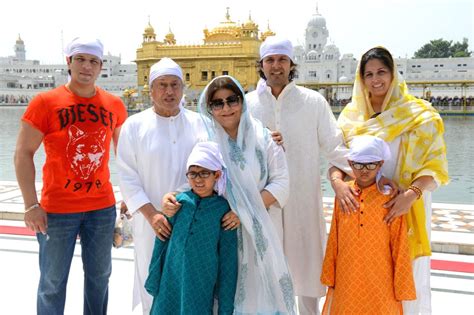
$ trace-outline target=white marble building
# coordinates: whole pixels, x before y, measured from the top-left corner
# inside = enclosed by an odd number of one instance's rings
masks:
[[[294,47],[295,60],[298,65],[298,75],[296,82],[300,84],[323,83],[352,83],[354,79],[358,60],[350,53],[341,54],[337,46],[332,43],[328,43],[329,32],[326,25],[326,20],[317,10],[309,20],[305,32],[305,44]],[[424,59],[394,58],[399,70],[410,86],[410,90],[417,96],[421,97],[428,91],[434,96],[474,96],[474,88],[471,84],[462,91],[459,85],[445,83],[452,81],[474,81],[474,56],[466,58],[432,58]],[[332,97],[341,98],[350,98],[352,87],[334,85]],[[432,86],[427,84],[424,88],[421,82],[433,82],[438,83]]]
[[[67,82],[67,64],[57,64],[43,65],[37,60],[27,60],[24,41],[19,36],[14,46],[15,56],[0,57],[0,95],[8,95],[14,98],[21,96],[25,96],[30,98],[43,90],[47,90],[61,85]],[[97,83],[100,87],[118,96],[122,96],[123,90],[135,87],[137,81],[136,64],[121,64],[121,57],[112,55],[109,53],[103,56],[103,66],[99,77]]]

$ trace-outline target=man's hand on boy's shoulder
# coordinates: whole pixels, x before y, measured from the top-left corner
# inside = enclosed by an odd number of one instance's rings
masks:
[[[342,212],[348,214],[352,212],[356,212],[359,208],[359,204],[356,198],[359,194],[359,193],[355,188],[351,186],[341,178],[331,178],[331,184],[333,189],[335,193],[335,197],[338,202]]]
[[[163,213],[154,208],[154,207],[151,203],[147,203],[139,209],[139,210],[145,217],[151,226],[155,234],[160,240],[165,241],[170,238],[172,227]]]

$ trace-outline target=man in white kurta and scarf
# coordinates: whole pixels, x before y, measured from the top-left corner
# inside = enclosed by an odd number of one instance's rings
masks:
[[[319,282],[326,242],[326,228],[323,212],[320,171],[320,155],[323,154],[331,164],[350,173],[345,156],[347,150],[343,143],[342,134],[327,102],[318,92],[296,85],[293,80],[296,65],[293,58],[293,49],[291,41],[270,36],[260,47],[260,79],[256,90],[246,96],[252,115],[263,122],[270,130],[280,131],[284,139],[290,177],[290,197],[282,212],[282,223],[274,222],[283,226],[283,235],[284,251],[287,256],[295,288],[295,293],[298,297],[298,306],[300,314],[319,314],[318,299],[325,295],[325,287]]]
[[[135,273],[133,303],[133,309],[142,302],[143,314],[149,314],[152,302],[152,296],[147,293],[144,287],[152,254],[155,239],[155,235],[163,240],[169,237],[171,232],[171,227],[162,213],[158,211],[164,194],[175,190],[186,182],[186,161],[195,144],[200,141],[207,139],[207,133],[199,115],[186,109],[182,105],[184,83],[181,68],[172,59],[164,58],[151,67],[149,78],[150,93],[153,104],[151,108],[130,117],[124,124],[121,130],[118,146],[117,162],[120,179],[121,192],[128,209],[133,215],[133,222],[135,257]]]

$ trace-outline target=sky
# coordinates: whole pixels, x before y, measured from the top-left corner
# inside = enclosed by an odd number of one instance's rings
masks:
[[[243,23],[248,19],[249,13],[262,31],[266,30],[268,22],[274,32],[291,40],[294,45],[304,44],[304,35],[307,24],[318,7],[318,11],[325,19],[331,42],[337,46],[342,54],[351,53],[358,59],[367,50],[376,45],[382,45],[388,48],[395,57],[412,57],[415,51],[431,40],[441,38],[460,42],[465,37],[469,39],[470,50],[474,52],[474,1],[470,0],[299,0],[292,1],[269,0],[203,0],[185,1],[135,0],[131,1],[115,0],[75,0],[71,1],[57,0],[16,0],[2,2],[0,24],[0,56],[4,57],[14,55],[13,47],[19,34],[25,43],[27,59],[40,60],[41,64],[63,63],[63,47],[76,36],[94,36],[104,42],[105,52],[122,56],[122,63],[131,63],[136,58],[136,49],[141,46],[143,32],[149,21],[154,28],[158,40],[162,40],[170,27],[173,32],[178,44],[202,44],[204,27],[211,29],[225,19],[226,7],[230,7],[230,16],[233,21]]]

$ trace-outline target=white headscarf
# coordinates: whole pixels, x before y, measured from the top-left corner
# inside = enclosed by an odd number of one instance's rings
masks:
[[[149,86],[151,87],[152,84],[155,79],[162,76],[169,75],[173,75],[178,77],[182,82],[183,80],[182,70],[181,68],[177,63],[170,58],[163,58],[158,62],[153,65],[150,69],[149,80]]]
[[[350,144],[350,150],[347,158],[351,161],[359,163],[370,163],[382,161],[385,161],[391,158],[390,150],[388,145],[385,141],[380,138],[370,135],[363,135],[359,136],[355,136]],[[382,187],[378,184],[383,174],[380,168],[376,175],[377,189],[382,193],[387,195],[390,194],[391,188],[390,186],[386,185]]]
[[[250,115],[245,98],[242,101],[242,111],[236,140],[231,139],[222,127],[207,110],[207,93],[210,85],[215,81],[226,77],[233,81],[244,96],[244,91],[238,82],[230,76],[221,76],[212,80],[206,87],[200,97],[198,108],[203,119],[210,139],[218,143],[228,171],[228,177],[226,195],[232,210],[238,214],[241,222],[241,226],[238,231],[239,269],[235,301],[235,314],[296,314],[292,281],[280,241],[267,210],[264,205],[253,173],[247,162],[257,158],[261,167],[261,175],[268,179],[268,168],[265,144],[271,137],[269,131],[257,120]]]
[[[74,55],[83,53],[93,55],[97,57],[101,60],[103,59],[103,45],[100,40],[96,39],[92,39],[77,37],[70,42],[67,46],[65,50],[66,56],[70,57]]]
[[[268,56],[275,55],[279,54],[288,56],[294,63],[293,50],[293,46],[290,40],[276,36],[270,36],[261,44],[260,49],[260,60],[261,60]]]
[[[217,143],[209,141],[205,142],[198,142],[194,147],[188,158],[186,168],[188,171],[190,166],[199,166],[207,169],[213,171],[221,171],[221,175],[215,185],[218,195],[222,195],[225,193],[227,173],[225,164],[220,151]]]
[[[350,149],[348,159],[355,162],[362,163],[367,163],[378,162],[384,160],[389,160],[391,156],[390,150],[388,145],[385,141],[380,138],[374,136],[368,135],[363,135],[354,137],[350,145]]]

